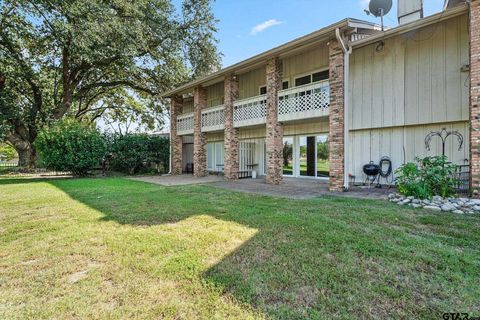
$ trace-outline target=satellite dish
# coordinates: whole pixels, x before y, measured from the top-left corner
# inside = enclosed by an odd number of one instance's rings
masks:
[[[371,0],[369,4],[369,9],[370,13],[376,17],[380,17],[384,16],[389,13],[392,7],[392,0]]]
[[[368,13],[381,18],[381,26],[383,32],[384,28],[383,17],[387,14],[388,14],[392,7],[392,0],[371,0],[369,4],[369,8]]]

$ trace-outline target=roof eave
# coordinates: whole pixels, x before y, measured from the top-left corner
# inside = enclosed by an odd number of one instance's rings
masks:
[[[161,95],[162,98],[168,98],[174,95],[180,94],[195,87],[214,80],[225,76],[241,69],[244,69],[250,66],[258,64],[268,59],[282,54],[304,45],[319,38],[324,37],[334,32],[338,28],[342,29],[347,27],[355,28],[360,26],[364,28],[370,28],[374,30],[379,27],[376,24],[356,19],[347,18],[340,21],[301,37],[293,40],[252,57],[194,81],[188,83],[167,92]]]

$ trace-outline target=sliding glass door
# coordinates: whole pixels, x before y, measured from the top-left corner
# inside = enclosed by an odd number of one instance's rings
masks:
[[[283,158],[283,174],[286,176],[312,178],[328,178],[329,174],[328,135],[307,135],[305,136],[298,136],[284,137]]]

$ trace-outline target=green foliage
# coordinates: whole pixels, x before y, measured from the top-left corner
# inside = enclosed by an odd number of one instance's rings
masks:
[[[329,158],[329,143],[327,139],[326,141],[317,143],[317,157],[320,159],[324,160],[328,160]]]
[[[416,158],[416,163],[406,163],[396,170],[397,177],[396,179],[397,187],[400,193],[407,196],[413,196],[420,199],[426,199],[436,195],[444,197],[449,197],[455,195],[455,187],[458,182],[454,177],[457,166],[447,161],[447,157],[443,156],[437,156],[433,157],[427,157],[422,159]]]
[[[284,143],[283,152],[283,160],[284,166],[287,166],[292,158],[293,156],[293,145],[287,141]]]
[[[9,161],[17,157],[17,154],[15,150],[11,145],[3,143],[0,143],[0,161]]]
[[[81,123],[71,119],[67,119],[57,123],[54,125],[41,131],[36,142],[36,146],[38,150],[44,166],[49,169],[59,171],[68,171],[73,173],[74,175],[83,176],[87,174],[88,170],[99,165],[106,152],[106,147],[105,140],[95,126],[89,124]]]
[[[180,8],[171,0],[126,0],[106,1],[100,0],[78,1],[52,0],[0,0],[0,138],[5,137],[19,153],[21,159],[27,159],[29,154],[35,155],[32,145],[42,127],[67,115],[82,120],[94,121],[101,117],[122,121],[126,118],[137,119],[145,127],[158,129],[164,124],[159,116],[165,109],[164,102],[159,98],[159,94],[173,87],[217,69],[221,62],[216,47],[216,21],[213,15],[210,0],[183,0]]]
[[[167,172],[169,164],[169,139],[155,136],[149,136],[145,134],[129,134],[125,135],[114,135],[109,138],[111,142],[110,147],[110,151],[112,155],[111,160],[111,165],[114,170],[127,173],[131,175],[141,172],[148,172],[149,167],[152,163],[156,165],[157,172]]]
[[[146,166],[149,156],[149,143],[148,136],[143,134],[130,134],[126,135],[115,135],[112,140],[113,142],[111,146],[112,158],[112,165],[114,169],[124,172],[126,172],[132,175],[138,172],[142,167]]]
[[[169,167],[170,155],[170,141],[168,138],[156,136],[149,136],[149,161],[156,165],[157,172],[161,172],[165,173],[168,172]]]

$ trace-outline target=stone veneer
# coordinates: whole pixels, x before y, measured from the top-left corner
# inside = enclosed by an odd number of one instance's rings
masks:
[[[472,0],[470,4],[470,21],[469,25],[470,35],[470,115],[470,149],[471,183],[471,189],[474,197],[480,197],[480,0]]]
[[[267,100],[266,105],[266,166],[266,182],[269,184],[273,184],[277,185],[282,183],[283,179],[283,128],[282,124],[278,122],[278,91],[280,91],[282,86],[282,64],[280,58],[272,58],[267,62],[266,71]]]
[[[182,137],[178,135],[177,130],[177,118],[182,110],[183,104],[183,98],[179,96],[175,96],[171,98],[171,107],[170,111],[171,115],[171,121],[170,125],[171,129],[171,174],[176,175],[182,174]]]
[[[194,177],[203,177],[207,175],[207,167],[206,144],[206,134],[202,132],[201,127],[202,110],[206,109],[207,99],[207,92],[205,88],[199,86],[194,89],[194,152],[193,156],[194,168]]]
[[[226,179],[233,180],[239,178],[239,136],[238,129],[234,127],[233,117],[234,101],[238,99],[239,93],[239,87],[238,78],[232,74],[225,77],[224,84],[224,109],[225,123],[224,146],[224,175]]]
[[[329,68],[330,76],[329,80],[330,90],[329,125],[330,129],[329,136],[329,156],[330,168],[329,191],[344,191],[344,168],[345,164],[344,145],[344,54],[340,46],[336,40],[329,43]]]

